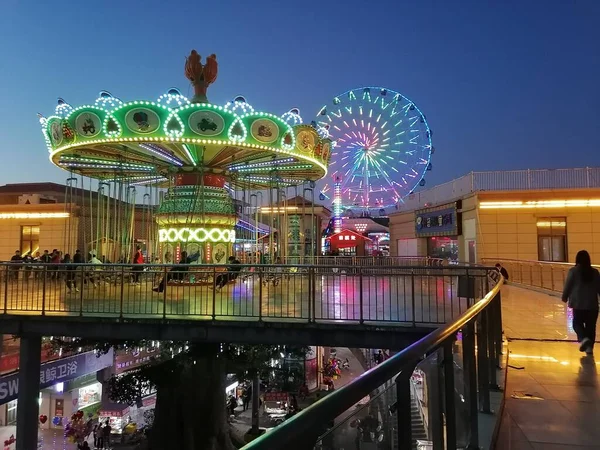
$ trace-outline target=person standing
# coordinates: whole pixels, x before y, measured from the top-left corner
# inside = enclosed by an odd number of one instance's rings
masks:
[[[499,263],[498,262],[495,266],[505,280],[505,282],[508,282],[509,278],[509,275],[507,270]]]
[[[10,278],[14,280],[18,280],[19,276],[19,272],[21,268],[23,260],[20,250],[16,250],[14,255],[11,258],[10,262],[15,265],[11,266],[10,267]]]
[[[77,249],[73,257],[73,263],[76,264],[82,264],[85,262],[82,254],[80,250],[78,249]]]
[[[576,256],[575,267],[571,268],[568,272],[563,291],[562,297],[562,301],[568,304],[568,307],[573,309],[573,328],[577,335],[578,342],[580,343],[580,351],[584,352],[589,355],[593,354],[593,349],[596,336],[596,326],[599,310],[598,296],[600,293],[600,275],[599,271],[591,266],[591,259],[589,253],[584,250],[580,250]]]
[[[103,448],[110,449],[110,441],[112,429],[111,428],[109,421],[107,420],[103,428],[102,426],[101,432],[102,440],[100,444],[99,448]]]
[[[75,292],[79,292],[76,281],[76,267],[72,262],[70,254],[66,253],[64,256],[63,263],[65,267],[65,283],[67,287],[69,293],[71,293],[73,287],[75,290]]]
[[[249,407],[251,399],[251,390],[252,389],[249,388],[245,389],[242,395],[243,407],[243,411],[246,411]]]
[[[61,275],[59,271],[59,264],[61,264],[61,253],[58,249],[54,249],[51,256],[51,262],[52,266],[50,268],[52,272],[51,278],[56,280],[60,280]]]
[[[144,269],[143,265],[144,263],[144,257],[141,249],[141,245],[136,247],[136,252],[133,258],[133,266],[132,271],[133,281],[132,279],[133,284],[138,285],[140,284],[140,276]]]

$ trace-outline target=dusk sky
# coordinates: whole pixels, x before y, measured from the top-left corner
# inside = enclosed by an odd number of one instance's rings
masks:
[[[600,0],[458,1],[359,1],[313,2],[226,0],[203,1],[125,0],[80,1],[2,0],[0,16],[1,67],[0,72],[0,131],[2,154],[0,184],[28,181],[64,181],[69,174],[51,166],[36,114],[52,115],[58,96],[75,106],[92,102],[103,88],[124,100],[156,99],[170,87],[179,87],[185,95],[191,92],[183,74],[184,58],[193,47],[203,56],[216,52],[220,75],[207,94],[212,103],[223,104],[242,93],[256,109],[279,114],[298,106],[306,123],[311,121],[322,105],[349,89],[368,85],[389,87],[411,98],[428,117],[436,150],[428,187],[475,170],[600,166]]]

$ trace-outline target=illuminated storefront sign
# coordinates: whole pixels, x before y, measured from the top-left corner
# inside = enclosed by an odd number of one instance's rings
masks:
[[[96,352],[88,352],[79,354],[66,358],[56,360],[41,365],[40,370],[40,389],[44,389],[61,382],[65,382],[88,374],[93,373],[113,365],[114,357],[114,352],[112,348],[108,353],[98,356]],[[19,373],[18,372],[0,378],[0,405],[8,402],[17,398],[19,390]]]
[[[456,207],[439,208],[439,209],[416,212],[415,216],[415,232],[417,237],[448,236],[456,236],[461,234],[461,220]]]
[[[189,242],[197,242],[201,243],[206,242],[235,242],[235,230],[212,228],[214,229],[198,228],[191,228],[185,227],[183,228],[177,228],[159,229],[159,242],[177,243],[178,242],[184,243]]]
[[[583,207],[596,207],[600,206],[600,199],[574,199],[570,200],[548,200],[526,201],[482,201],[479,205],[481,209],[524,209],[547,208]]]

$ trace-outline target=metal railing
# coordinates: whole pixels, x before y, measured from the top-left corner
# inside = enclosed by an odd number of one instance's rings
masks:
[[[502,191],[525,190],[600,188],[600,167],[588,167],[586,168],[549,169],[533,169],[506,171],[495,171],[473,172],[449,182],[424,190],[419,191],[406,198],[402,209],[414,208],[428,204],[437,204],[453,200],[477,191]]]
[[[423,256],[285,256],[281,258],[281,264],[292,265],[340,266],[407,266],[411,267],[422,266],[438,266],[447,265],[447,260]],[[257,263],[255,255],[243,255],[238,258],[243,264],[253,264]]]
[[[316,448],[326,449],[349,448],[379,448],[379,442],[387,442],[384,448],[412,449],[416,443],[415,424],[410,416],[415,400],[411,395],[416,377],[426,384],[428,424],[425,434],[435,449],[479,448],[478,412],[490,413],[490,390],[498,387],[496,378],[502,351],[501,287],[503,283],[496,270],[488,269],[489,286],[493,286],[487,294],[451,323],[434,331],[419,341],[294,416],[244,447],[245,450],[285,448],[309,448],[313,445],[297,446],[297,442],[313,442]]]
[[[462,314],[477,296],[484,292],[488,271],[477,267],[443,266],[414,267],[408,266],[319,265],[238,265],[239,272],[227,272],[227,267],[220,265],[88,265],[53,265],[4,263],[0,265],[0,314],[21,315],[68,315],[85,317],[229,320],[299,320],[307,322],[366,323],[443,324]]]
[[[562,292],[568,271],[575,266],[573,263],[566,263],[548,262],[525,260],[499,259],[489,260],[484,260],[484,263],[501,263],[508,273],[510,282],[538,288],[555,292]],[[594,267],[600,270],[600,266],[594,264]]]

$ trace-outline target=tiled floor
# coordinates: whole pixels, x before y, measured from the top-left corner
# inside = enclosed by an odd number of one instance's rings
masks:
[[[549,450],[570,449],[577,450],[600,449],[600,377],[598,373],[600,361],[579,352],[571,327],[568,312],[558,298],[508,285],[503,292],[503,320],[507,337],[511,340],[509,347],[509,366],[507,380],[505,409],[496,450]]]

